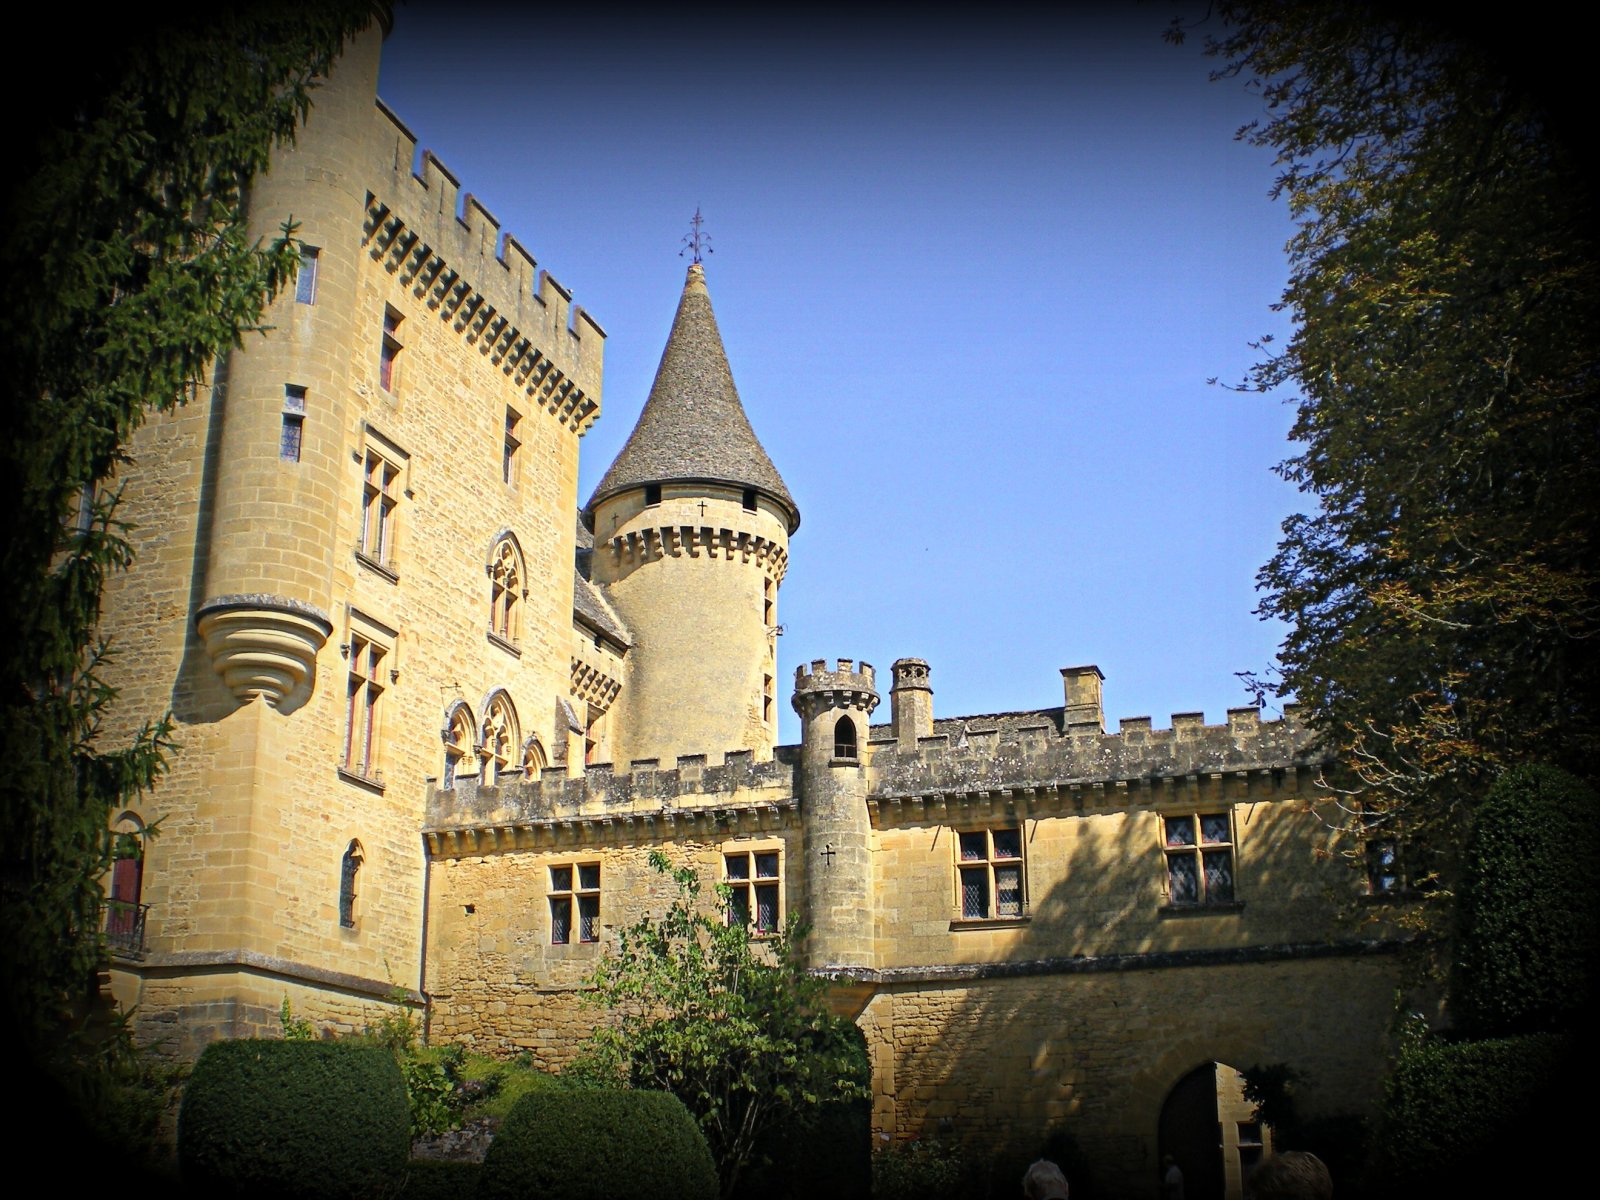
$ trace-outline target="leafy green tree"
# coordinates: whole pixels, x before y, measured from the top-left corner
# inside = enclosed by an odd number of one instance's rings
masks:
[[[826,1103],[863,1097],[871,1074],[863,1042],[853,1024],[828,1012],[825,980],[807,973],[800,954],[806,930],[793,916],[777,935],[758,940],[747,923],[723,919],[732,901],[725,887],[717,888],[718,911],[700,902],[700,877],[692,867],[675,867],[659,849],[649,855],[653,869],[672,876],[677,894],[661,918],[648,914],[620,933],[619,943],[591,976],[595,1001],[609,1011],[609,1021],[598,1028],[569,1072],[576,1078],[667,1091],[679,1097],[698,1121],[716,1162],[724,1197],[733,1195],[761,1134],[778,1123],[800,1123]]]
[[[1264,98],[1266,115],[1238,136],[1277,152],[1276,194],[1286,198],[1298,227],[1287,247],[1291,275],[1279,306],[1294,317],[1295,331],[1284,347],[1267,347],[1242,387],[1298,391],[1297,453],[1278,468],[1314,505],[1285,522],[1277,554],[1260,570],[1261,614],[1288,622],[1276,692],[1299,697],[1309,721],[1350,768],[1348,816],[1365,832],[1457,849],[1486,786],[1507,765],[1540,758],[1592,775],[1600,730],[1595,711],[1600,604],[1594,540],[1600,517],[1596,336],[1600,291],[1582,167],[1537,94],[1480,46],[1450,39],[1409,10],[1334,3],[1221,3],[1205,49],[1226,63],[1213,77],[1243,79]]]
[[[8,427],[0,445],[0,508],[8,517],[0,560],[0,707],[0,825],[5,831],[0,871],[7,922],[3,954],[6,1023],[36,1049],[71,1046],[68,1028],[82,1009],[101,955],[102,877],[109,864],[108,817],[158,777],[171,746],[171,722],[157,719],[125,746],[106,747],[98,735],[117,697],[102,673],[110,650],[95,632],[104,581],[132,559],[109,482],[130,435],[146,416],[200,394],[215,358],[260,326],[267,304],[293,275],[299,254],[289,224],[267,245],[250,239],[244,217],[247,189],[276,146],[289,142],[343,41],[374,19],[372,0],[319,4],[219,3],[180,17],[154,18],[144,9],[100,13],[73,34],[71,57],[51,60],[58,74],[30,97],[42,100],[8,143],[8,185],[0,214],[0,271],[11,308],[2,335]]]

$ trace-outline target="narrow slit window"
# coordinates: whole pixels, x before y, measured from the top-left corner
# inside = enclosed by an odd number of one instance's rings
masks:
[[[306,404],[307,388],[300,386],[286,385],[284,397],[280,438],[280,459],[284,461],[297,462],[301,460]]]
[[[310,305],[315,304],[320,250],[314,247],[302,246],[296,283],[296,292],[295,299],[298,304]]]
[[[400,339],[401,314],[390,308],[385,311],[380,357],[379,384],[385,392],[394,392],[397,379],[397,364],[403,345]]]

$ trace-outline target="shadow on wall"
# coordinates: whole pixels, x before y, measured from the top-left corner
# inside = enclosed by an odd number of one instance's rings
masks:
[[[894,1041],[894,1138],[959,1142],[969,1160],[988,1160],[987,1195],[1013,1195],[1027,1163],[1043,1154],[1062,1157],[1075,1196],[1156,1196],[1160,1192],[1163,1107],[1186,1076],[1212,1076],[1211,1064],[1293,1063],[1313,1084],[1311,1099],[1334,1109],[1367,1110],[1375,1103],[1387,1049],[1400,959],[1380,942],[1355,943],[1355,929],[1340,925],[1336,890],[1355,886],[1343,862],[1318,860],[1313,851],[1327,836],[1305,804],[1233,802],[1233,900],[1189,905],[1168,904],[1164,816],[1183,814],[1171,805],[1074,815],[1064,856],[1036,852],[1037,822],[1024,821],[1030,878],[1043,884],[1007,951],[958,978],[885,983],[868,1014]],[[1211,1105],[1202,1140],[1219,1146],[1214,1089]],[[1199,1164],[1193,1196],[1210,1193],[1211,1166]],[[1183,1140],[1181,1112],[1205,1109],[1178,1106],[1165,1137]],[[963,929],[952,934],[959,954],[962,938],[991,936]],[[1237,1163],[1227,1191],[1237,1195]]]

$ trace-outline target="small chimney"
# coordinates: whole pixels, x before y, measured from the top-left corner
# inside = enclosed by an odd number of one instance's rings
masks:
[[[1104,676],[1096,665],[1061,668],[1065,694],[1065,724],[1068,733],[1105,732],[1102,702],[1102,684]]]
[[[928,680],[930,669],[925,659],[903,658],[894,662],[891,695],[892,727],[895,735],[897,752],[915,753],[918,738],[931,736],[933,731],[932,690]]]

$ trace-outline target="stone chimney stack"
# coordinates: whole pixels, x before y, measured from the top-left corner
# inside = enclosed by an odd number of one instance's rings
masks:
[[[902,658],[893,663],[893,683],[891,691],[892,726],[896,739],[897,752],[907,753],[916,751],[918,738],[931,736],[933,731],[932,691],[928,681],[929,667],[925,660],[914,658]]]
[[[1065,692],[1065,725],[1068,733],[1104,733],[1104,719],[1102,701],[1102,684],[1104,676],[1096,665],[1061,668]]]

